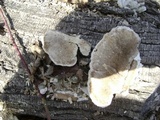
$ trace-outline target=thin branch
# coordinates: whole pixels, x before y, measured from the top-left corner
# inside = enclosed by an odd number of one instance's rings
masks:
[[[9,34],[11,40],[18,54],[18,55],[22,61],[23,64],[29,74],[30,76],[31,74],[31,73],[25,60],[24,59],[24,58],[20,52],[17,45],[16,44],[12,34],[9,26],[6,19],[5,18],[4,12],[1,6],[0,5],[0,10],[1,16],[5,24],[7,30]]]
[[[26,62],[19,49],[18,48],[17,43],[16,45],[15,40],[11,32],[11,30],[7,22],[5,14],[3,9],[1,5],[0,8],[0,14],[5,24],[7,30],[9,34],[11,40],[13,44],[15,49],[17,50],[15,51],[19,54],[18,55],[20,58],[23,64],[31,79],[35,79],[30,70],[28,67],[27,63]],[[50,113],[46,104],[46,101],[42,94],[41,94],[39,90],[38,85],[39,84],[35,83],[33,84],[35,85],[40,97],[41,97],[42,101],[43,104],[45,109],[47,120],[51,120]]]

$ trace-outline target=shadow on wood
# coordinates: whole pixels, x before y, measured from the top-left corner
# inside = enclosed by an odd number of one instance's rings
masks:
[[[80,119],[123,120],[138,119],[140,116],[141,108],[144,102],[150,95],[154,90],[160,82],[158,78],[160,77],[160,68],[158,67],[160,64],[159,57],[160,59],[160,44],[159,23],[158,17],[160,17],[160,14],[156,5],[149,1],[146,2],[147,10],[146,12],[139,14],[137,18],[133,17],[132,12],[128,12],[119,8],[115,8],[113,5],[107,6],[103,5],[103,3],[89,4],[83,8],[78,8],[74,10],[68,15],[64,12],[65,8],[60,7],[60,4],[52,4],[52,8],[58,8],[56,9],[51,9],[48,7],[42,6],[39,8],[35,5],[31,3],[27,3],[29,7],[27,7],[21,2],[19,2],[8,0],[5,4],[8,14],[9,14],[13,24],[18,33],[18,38],[21,42],[17,43],[23,47],[23,51],[25,57],[29,55],[29,51],[24,51],[29,47],[30,43],[40,38],[35,36],[43,36],[47,29],[55,29],[67,34],[72,34],[81,35],[81,37],[91,43],[93,48],[103,36],[107,32],[108,32],[114,27],[121,25],[125,25],[130,27],[134,29],[140,36],[142,40],[139,48],[142,61],[143,67],[138,81],[132,86],[129,92],[129,96],[124,97],[120,95],[117,95],[110,106],[104,109],[96,107],[91,101],[79,102],[73,102],[73,104],[59,100],[47,100],[47,104],[50,111],[52,119],[57,119],[61,120],[66,119],[73,119],[77,120]],[[16,65],[19,60],[11,45],[6,36],[0,36],[2,40],[0,43],[1,53],[1,74],[0,76],[2,81],[5,81],[4,92],[0,94],[0,99],[6,103],[7,107],[11,111],[16,114],[32,115],[41,117],[45,117],[45,114],[43,106],[39,97],[35,95],[24,95],[24,89],[26,86],[25,82],[27,77],[23,71],[22,67]],[[43,14],[41,13],[42,8],[49,11]],[[24,13],[24,15],[21,19],[20,12]],[[13,9],[13,2],[15,5]],[[60,21],[56,22],[58,18]],[[155,111],[152,108],[151,111]],[[32,86],[30,89],[33,90]],[[63,18],[59,16],[64,16]],[[8,51],[9,47],[11,49]],[[147,103],[145,105],[149,106]],[[34,11],[33,13],[31,9]]]

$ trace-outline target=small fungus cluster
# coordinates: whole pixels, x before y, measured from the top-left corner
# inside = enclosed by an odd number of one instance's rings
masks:
[[[137,0],[117,0],[117,3],[120,8],[123,8],[133,10],[133,11],[141,13],[142,12],[146,11],[145,3],[143,1]]]
[[[78,47],[83,56],[88,56],[91,48],[91,45],[86,41],[80,38],[79,36],[75,37],[67,35],[63,33],[57,31],[53,31],[49,30],[46,34],[42,42],[44,51],[48,54],[50,58],[56,65],[65,66],[72,66],[76,64],[77,60],[77,55]]]
[[[35,43],[30,46],[30,50],[33,54],[30,55],[31,60],[34,61],[29,64],[29,68],[32,74],[36,75],[38,77],[38,81],[33,82],[37,82],[40,93],[43,95],[45,94],[48,99],[60,99],[72,103],[72,101],[79,101],[88,100],[86,93],[87,88],[86,87],[87,81],[83,82],[85,81],[82,79],[87,79],[84,68],[89,64],[89,59],[85,56],[88,56],[90,52],[91,48],[91,45],[86,41],[82,39],[80,39],[80,36],[70,36],[66,34],[56,31],[49,30],[41,41],[42,45],[42,48],[40,43]],[[25,92],[25,94],[35,94],[35,91],[32,91],[26,87]],[[80,56],[82,57],[77,60],[77,56],[78,48],[81,54]],[[29,83],[27,80],[27,85],[29,85]]]
[[[140,60],[140,55],[138,49],[140,42],[140,37],[133,30],[128,27],[123,26],[119,26],[114,28],[108,33],[105,34],[100,42],[96,45],[91,54],[90,65],[89,62],[85,57],[77,60],[77,51],[79,50],[83,56],[88,56],[91,49],[91,45],[86,41],[82,39],[78,36],[70,36],[60,32],[56,31],[49,30],[45,35],[43,40],[41,41],[43,50],[47,53],[50,59],[54,64],[51,64],[51,62],[46,63],[45,67],[39,67],[39,64],[35,65],[39,70],[41,74],[39,77],[45,80],[39,85],[39,87],[41,94],[49,93],[52,94],[52,99],[56,98],[58,99],[69,100],[72,104],[72,100],[75,101],[87,100],[87,94],[91,99],[94,104],[100,107],[106,107],[110,105],[112,101],[114,93],[115,94],[128,92],[130,87],[133,83],[138,74],[139,70],[138,68],[141,67]],[[84,72],[82,68],[89,64],[89,69],[88,75],[87,77],[87,73],[85,79],[88,77],[88,85],[86,81],[84,81]],[[59,68],[64,72],[56,73]],[[39,50],[38,51],[44,55],[44,51]],[[85,87],[87,84],[87,90]],[[77,61],[79,63],[77,66]]]

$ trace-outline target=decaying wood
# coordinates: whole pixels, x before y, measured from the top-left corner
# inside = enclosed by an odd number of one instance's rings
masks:
[[[135,32],[139,34],[142,40],[139,48],[143,66],[139,77],[131,89],[129,95],[125,96],[117,95],[110,106],[104,109],[96,107],[90,100],[85,102],[73,102],[73,104],[59,100],[48,100],[47,103],[48,104],[52,119],[96,119],[119,120],[139,119],[142,111],[148,115],[144,114],[142,115],[154,117],[152,113],[156,112],[157,107],[159,103],[154,104],[150,101],[155,101],[155,97],[151,97],[147,100],[148,104],[144,102],[154,91],[160,82],[159,77],[160,79],[160,29],[159,31],[160,23],[159,19],[160,17],[159,8],[158,4],[150,1],[146,1],[147,11],[140,14],[136,17],[133,17],[135,12],[118,8],[115,3],[111,4],[97,3],[90,3],[81,8],[77,8],[73,5],[56,1],[51,2],[47,1],[43,2],[33,1],[31,2],[18,0],[5,0],[4,5],[8,14],[8,17],[13,28],[17,31],[18,35],[17,43],[29,63],[28,55],[30,54],[28,50],[30,45],[43,37],[47,29],[55,29],[67,34],[72,34],[81,35],[81,37],[91,43],[93,48],[106,32],[119,25],[125,25],[133,28]],[[16,114],[24,114],[33,115],[41,117],[45,117],[45,114],[43,106],[39,97],[35,95],[24,95],[24,89],[26,86],[25,82],[27,76],[22,67],[18,57],[15,53],[12,45],[8,39],[8,33],[4,36],[0,35],[0,73],[1,71],[0,78],[1,91],[0,100],[6,102],[7,108]],[[141,106],[146,105],[146,108]],[[159,93],[156,94],[158,97]],[[147,106],[154,105],[151,107]]]

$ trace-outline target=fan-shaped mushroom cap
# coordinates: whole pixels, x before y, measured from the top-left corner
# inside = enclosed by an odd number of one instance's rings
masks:
[[[93,51],[91,55],[91,60],[89,73],[88,84],[88,89],[90,97],[94,104],[101,107],[106,107],[111,104],[112,98],[113,98],[113,94],[121,92],[124,84],[125,83],[125,79],[131,66],[131,64],[135,57],[137,56],[138,52],[138,48],[137,48],[140,42],[140,39],[138,35],[131,29],[127,27],[123,26],[118,26],[120,27],[113,28],[110,32],[105,34],[102,39],[96,46]]]
[[[52,61],[57,65],[66,66],[73,66],[77,61],[77,56],[76,58],[78,47],[79,45],[80,50],[82,53],[82,54],[86,56],[89,55],[90,50],[91,48],[90,44],[85,41],[84,40],[79,38],[79,36],[77,37],[70,36],[63,33],[57,31],[53,31],[49,30],[45,35],[43,40],[42,41],[42,46],[44,50],[49,56]]]

